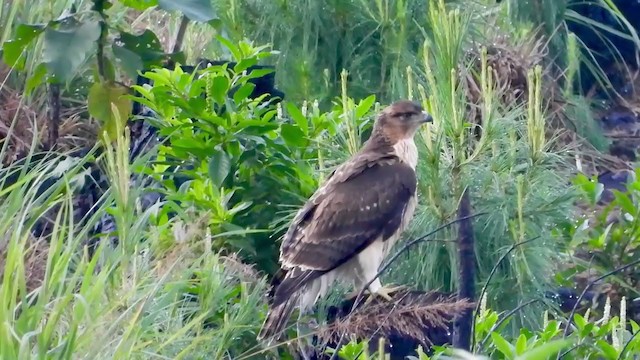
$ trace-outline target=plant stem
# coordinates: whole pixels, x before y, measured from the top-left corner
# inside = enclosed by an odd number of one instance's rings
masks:
[[[462,219],[459,224],[458,231],[458,272],[459,280],[458,299],[468,299],[473,303],[475,300],[475,266],[476,262],[474,249],[475,243],[472,221],[469,217],[471,214],[471,203],[468,191],[466,188],[462,194],[458,212],[458,218]],[[454,326],[453,346],[466,350],[470,350],[471,339],[472,335],[473,309],[466,309],[461,316],[456,319]]]

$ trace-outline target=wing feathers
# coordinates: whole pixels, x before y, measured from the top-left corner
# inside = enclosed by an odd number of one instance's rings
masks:
[[[386,240],[399,229],[408,200],[415,194],[416,186],[415,171],[397,159],[393,162],[386,158],[384,162],[363,162],[359,164],[350,164],[352,172],[348,166],[335,173],[342,179],[332,178],[319,192],[321,196],[314,195],[301,211],[287,233],[281,251],[281,261],[285,267],[299,267],[310,270],[329,271],[347,261],[381,235]]]

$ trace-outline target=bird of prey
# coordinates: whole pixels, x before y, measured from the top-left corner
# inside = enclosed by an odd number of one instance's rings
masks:
[[[319,189],[314,193],[297,213],[284,236],[280,250],[280,266],[287,272],[282,282],[277,286],[264,324],[257,338],[272,341],[280,335],[294,309],[298,306],[301,316],[310,310],[319,298],[324,296],[334,281],[352,282],[358,291],[376,277],[379,267],[393,245],[398,239],[412,217],[417,203],[416,191],[417,181],[415,169],[418,161],[418,152],[413,137],[421,125],[432,121],[432,117],[423,111],[422,106],[412,101],[400,100],[385,108],[377,117],[370,137],[358,152],[336,169]],[[390,300],[391,289],[383,288],[377,277],[368,287],[369,293]]]

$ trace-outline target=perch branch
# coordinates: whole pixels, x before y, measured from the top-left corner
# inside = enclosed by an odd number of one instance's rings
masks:
[[[352,313],[359,304],[362,299],[364,292],[369,286],[376,279],[393,264],[396,259],[410,248],[415,245],[422,242],[427,241],[429,237],[450,226],[459,222],[478,217],[488,214],[488,212],[482,212],[475,214],[462,218],[459,218],[449,222],[422,236],[407,243],[389,259],[385,265],[383,265],[373,278],[365,284],[359,292],[351,308],[350,313]],[[342,334],[336,346],[336,350],[341,346],[344,338],[344,334]],[[337,351],[331,356],[330,360],[336,359]]]
[[[494,274],[496,273],[499,266],[510,253],[520,246],[528,243],[538,239],[541,236],[536,236],[536,237],[513,244],[499,259],[493,267],[480,293],[478,298],[479,300],[476,305],[472,331],[472,335],[475,330],[475,324],[479,311],[482,299]],[[475,336],[473,336],[471,350],[473,351],[475,347]]]

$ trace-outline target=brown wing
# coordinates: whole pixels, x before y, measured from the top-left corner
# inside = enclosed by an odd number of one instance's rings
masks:
[[[385,240],[395,233],[400,227],[405,209],[410,198],[415,195],[416,185],[415,170],[395,158],[391,161],[369,163],[358,171],[335,174],[341,181],[331,179],[324,191],[320,191],[303,207],[285,236],[281,251],[281,259],[283,267],[292,268],[276,292],[276,302],[313,279],[337,267],[352,258],[380,236]]]

